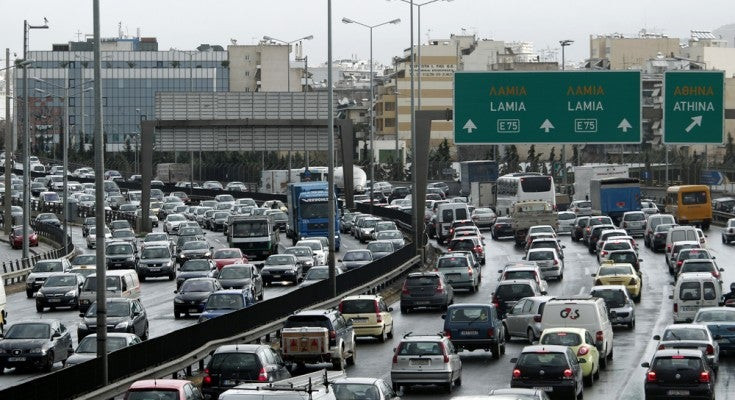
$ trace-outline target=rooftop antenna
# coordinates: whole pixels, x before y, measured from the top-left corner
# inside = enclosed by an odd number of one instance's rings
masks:
[[[230,41],[233,46],[236,46],[237,44],[237,39],[231,38]]]

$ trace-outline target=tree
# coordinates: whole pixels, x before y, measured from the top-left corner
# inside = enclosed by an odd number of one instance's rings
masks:
[[[549,155],[548,161],[550,165],[553,165],[554,162],[556,157],[555,151],[555,147],[552,147],[552,148]]]
[[[573,154],[573,165],[575,166],[579,166],[581,161],[579,155],[580,157],[578,145],[574,145],[572,146]]]
[[[531,145],[528,151],[528,155],[527,160],[528,165],[525,172],[541,172],[540,163],[540,158],[544,153],[540,153],[536,154],[535,145]]]

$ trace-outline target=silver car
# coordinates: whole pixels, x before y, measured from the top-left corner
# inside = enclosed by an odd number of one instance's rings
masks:
[[[87,248],[92,249],[96,248],[96,227],[92,227],[90,228],[89,229],[88,234],[85,239],[86,241]],[[112,234],[109,228],[105,227],[105,240],[110,239],[112,238]]]
[[[564,261],[560,258],[555,249],[549,248],[538,248],[534,249],[530,249],[523,260],[534,261],[539,265],[544,279],[552,278],[562,280],[564,272]]]
[[[468,257],[453,254],[440,257],[437,261],[436,266],[437,270],[441,273],[447,283],[455,289],[468,289],[472,294],[478,290],[480,282],[480,275],[479,271]]]
[[[507,313],[503,321],[505,326],[506,340],[508,340],[512,337],[517,337],[526,338],[531,344],[539,339],[541,335],[541,316],[546,302],[553,296],[535,296],[524,298],[518,301]]]
[[[387,231],[381,231],[376,234],[376,240],[390,240],[393,244],[394,249],[399,249],[405,245],[405,241],[402,233],[398,230],[391,230]]]
[[[673,324],[666,327],[662,335],[656,335],[652,338],[659,341],[657,349],[698,349],[704,353],[708,362],[714,371],[717,372],[719,364],[719,357],[720,349],[718,341],[714,339],[706,325],[694,324]]]
[[[398,391],[401,386],[409,387],[413,385],[441,385],[447,392],[451,392],[454,385],[460,386],[462,378],[462,363],[457,352],[449,339],[440,335],[422,336],[413,336],[409,333],[404,337],[395,349],[391,370],[391,379],[394,392]]]
[[[644,235],[646,227],[646,214],[641,211],[630,211],[623,214],[619,227],[626,230],[630,236],[639,235],[642,237]]]
[[[600,286],[593,286],[590,290],[590,295],[594,297],[598,297],[603,299],[609,312],[609,320],[614,325],[626,325],[630,329],[635,328],[635,307],[633,299],[630,296],[625,286],[621,285],[604,285]]]

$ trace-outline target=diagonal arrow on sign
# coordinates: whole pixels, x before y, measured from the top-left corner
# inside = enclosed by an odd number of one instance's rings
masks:
[[[624,133],[628,131],[627,130],[632,128],[632,126],[628,121],[628,120],[624,118],[617,127],[618,129],[622,129],[622,130]]]
[[[555,129],[554,125],[548,120],[550,119],[545,119],[539,129],[542,129],[546,132],[544,133],[549,133],[550,129]]]
[[[468,133],[472,133],[474,129],[477,129],[477,127],[473,122],[471,119],[468,119],[466,123],[464,125],[462,129],[467,130]]]
[[[700,115],[698,116],[691,117],[692,121],[693,122],[686,127],[685,130],[688,134],[695,126],[701,126],[702,122],[702,116]]]

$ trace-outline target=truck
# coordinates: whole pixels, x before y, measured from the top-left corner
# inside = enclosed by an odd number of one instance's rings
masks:
[[[557,214],[554,210],[553,206],[548,202],[544,201],[520,201],[515,203],[511,212],[511,227],[515,241],[516,246],[521,246],[525,244],[527,232],[532,226],[541,225],[550,225],[556,229],[557,223]]]
[[[260,186],[259,191],[262,193],[281,194],[285,194],[287,185],[289,182],[289,170],[261,170]]]
[[[590,183],[590,199],[593,215],[603,214],[611,217],[615,225],[618,225],[623,213],[630,211],[641,211],[641,196],[640,181],[635,178],[604,178],[602,179],[593,179]]]
[[[498,178],[498,165],[496,161],[478,160],[474,160],[472,161],[464,161],[460,162],[460,171],[461,195],[466,196],[471,195],[471,182],[495,182]]]
[[[469,197],[470,201],[470,204],[476,208],[485,207],[492,207],[495,205],[494,196],[494,183],[490,182],[470,182],[470,193]]]
[[[328,211],[328,182],[301,182],[288,184],[287,189],[287,205],[289,212],[289,218],[286,229],[286,236],[292,239],[294,245],[301,239],[312,237],[328,237],[329,216]],[[335,199],[330,200],[335,202],[335,251],[339,251],[340,243],[338,208]]]
[[[590,200],[590,183],[593,179],[616,178],[629,178],[629,167],[623,165],[603,164],[601,165],[592,165],[578,166],[574,167],[574,182],[573,186],[574,192],[573,196],[574,200]]]
[[[260,192],[264,193],[281,194],[286,194],[288,183],[327,181],[328,177],[328,171],[326,167],[312,166],[307,170],[305,168],[286,170],[267,170],[261,171],[260,184]],[[359,167],[353,165],[353,188],[356,193],[364,193],[367,187],[366,183],[367,177],[366,173]],[[344,190],[344,180],[343,167],[336,167],[334,170],[334,179],[335,187],[338,193]]]
[[[264,260],[271,255],[278,253],[279,231],[275,226],[274,221],[268,216],[261,215],[257,216],[235,216],[227,226],[228,247],[233,248],[239,248],[249,261],[256,260]]]

